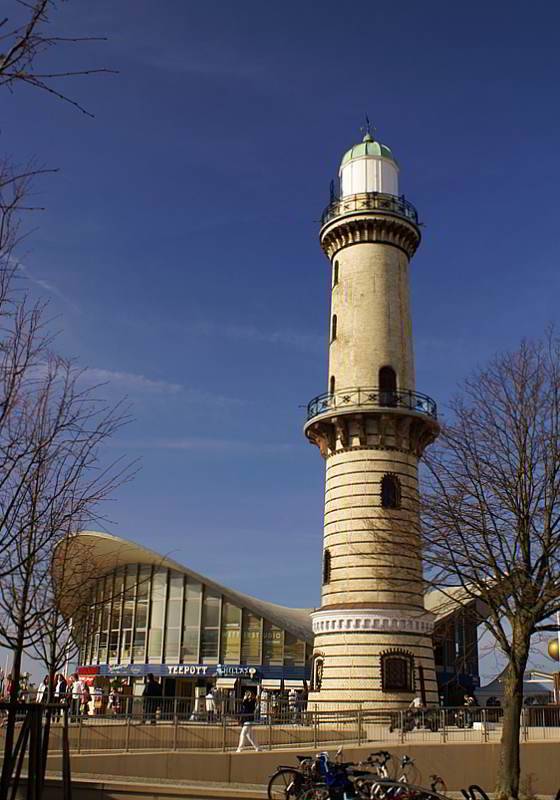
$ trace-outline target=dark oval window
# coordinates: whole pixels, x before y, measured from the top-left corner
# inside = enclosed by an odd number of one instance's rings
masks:
[[[330,381],[329,388],[331,396],[332,395],[334,395],[335,391],[335,376],[331,376]]]
[[[337,285],[339,281],[339,264],[338,260],[334,262],[333,271],[333,286]]]
[[[381,483],[381,504],[383,508],[395,509],[400,508],[401,500],[401,491],[400,482],[396,475],[387,474],[383,476]]]

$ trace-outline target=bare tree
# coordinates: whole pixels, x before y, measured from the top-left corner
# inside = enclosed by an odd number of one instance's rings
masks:
[[[524,341],[516,352],[498,356],[464,383],[461,395],[452,402],[453,420],[443,428],[439,442],[426,454],[427,476],[423,507],[423,544],[430,582],[454,599],[450,586],[461,584],[465,598],[481,602],[485,607],[479,621],[493,635],[507,662],[504,681],[504,715],[497,789],[499,798],[518,798],[520,770],[520,721],[523,699],[523,682],[532,636],[539,631],[557,629],[547,621],[560,609],[560,342],[550,330],[541,342]]]
[[[10,544],[3,552],[0,582],[0,643],[13,652],[11,702],[6,731],[4,759],[0,797],[7,787],[13,764],[13,746],[16,709],[23,651],[46,641],[51,643],[49,662],[58,655],[61,633],[61,617],[55,603],[60,599],[55,592],[49,593],[55,548],[64,537],[76,533],[98,517],[100,505],[128,475],[128,468],[118,461],[104,464],[100,450],[105,443],[128,419],[119,407],[108,407],[96,398],[95,389],[81,383],[82,374],[70,363],[56,356],[49,356],[47,363],[31,369],[5,426],[9,433],[15,428],[16,435],[10,436],[5,457],[11,477],[0,488],[0,536]],[[56,630],[46,632],[52,622],[56,622]],[[67,591],[73,583],[68,580]]]
[[[56,8],[55,0],[32,0],[28,2],[13,2],[15,16],[22,17],[12,24],[10,17],[3,17],[0,21],[0,85],[13,89],[16,84],[25,84],[47,92],[64,101],[69,103],[87,115],[92,116],[82,105],[58,88],[58,81],[65,78],[102,73],[115,72],[104,68],[54,71],[37,66],[37,62],[42,63],[47,52],[55,46],[90,41],[102,41],[105,37],[71,37],[52,34],[49,30],[49,13]]]

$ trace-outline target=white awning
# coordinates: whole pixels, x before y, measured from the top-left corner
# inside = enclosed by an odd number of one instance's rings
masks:
[[[216,685],[215,683],[217,689],[230,689],[234,688],[238,678],[226,677],[221,677],[216,679]]]
[[[263,679],[260,684],[262,689],[276,690],[280,690],[281,686],[281,679]]]
[[[304,688],[304,684],[303,680],[284,680],[284,688],[298,688],[302,689]]]

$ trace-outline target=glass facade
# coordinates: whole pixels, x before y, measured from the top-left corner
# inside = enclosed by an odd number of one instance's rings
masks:
[[[282,667],[304,666],[309,645],[270,621],[236,604],[212,588],[180,572],[161,567],[130,564],[98,579],[92,593],[88,616],[79,627],[83,634],[79,661],[84,665],[111,664],[197,664],[266,665]]]

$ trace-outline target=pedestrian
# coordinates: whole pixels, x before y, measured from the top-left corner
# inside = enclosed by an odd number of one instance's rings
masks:
[[[89,716],[89,705],[91,698],[91,694],[88,686],[86,682],[82,682],[83,686],[81,696],[81,703],[80,708],[82,716]]]
[[[7,675],[7,676],[4,682],[3,693],[3,698],[5,702],[9,702],[11,699],[12,689],[13,685],[13,681],[11,673]]]
[[[67,701],[67,682],[63,674],[59,674],[55,677],[54,692],[54,702],[61,707],[60,709],[59,716],[63,716],[63,707]]]
[[[259,701],[259,712],[260,718],[263,722],[267,722],[269,715],[269,692],[265,689],[261,689]]]
[[[50,700],[50,676],[46,675],[43,680],[39,685],[36,695],[36,703],[48,703]]]
[[[84,684],[81,680],[78,673],[74,673],[72,676],[72,682],[70,686],[71,706],[71,721],[77,721],[80,714],[82,701],[82,696],[84,688]]]
[[[205,698],[205,703],[206,717],[209,722],[214,720],[216,707],[214,695],[212,687],[210,686],[207,691]]]
[[[410,703],[409,706],[409,714],[411,715],[413,724],[412,725],[412,729],[417,729],[421,727],[421,724],[425,707],[424,703],[422,699],[419,695],[416,695]]]
[[[258,752],[260,749],[252,737],[253,729],[253,725],[256,703],[256,697],[250,690],[246,691],[242,701],[240,719],[241,729],[237,752],[241,752],[246,744],[250,745]]]
[[[291,722],[293,723],[297,722],[298,708],[298,694],[295,688],[293,687],[289,690],[288,697],[288,701],[289,717]]]
[[[113,714],[117,715],[120,713],[121,697],[116,687],[113,687],[110,692],[108,699],[107,710],[110,710]]]
[[[155,679],[153,674],[150,672],[147,676],[147,681],[143,690],[144,706],[144,722],[148,721],[151,725],[156,723],[156,712],[162,696],[162,687]]]

